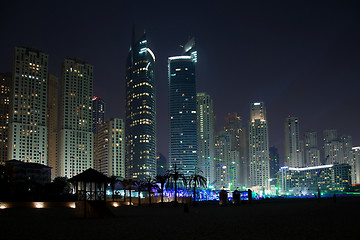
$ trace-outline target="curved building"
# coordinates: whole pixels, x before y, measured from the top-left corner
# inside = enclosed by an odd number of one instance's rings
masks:
[[[145,32],[137,42],[133,39],[128,57],[126,73],[126,121],[125,125],[126,155],[126,177],[134,179],[142,180],[148,177],[156,177],[156,95],[154,71],[155,56],[147,45]]]

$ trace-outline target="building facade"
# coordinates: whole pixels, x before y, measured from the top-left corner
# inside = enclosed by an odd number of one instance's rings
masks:
[[[214,152],[215,154],[214,145],[214,134],[215,130],[213,106],[213,102],[209,94],[203,93],[197,93],[197,122],[198,152],[198,167],[201,171],[201,175],[203,175],[207,180],[208,185],[214,184],[215,179],[215,175]]]
[[[277,178],[280,167],[279,156],[278,149],[274,146],[273,146],[269,148],[269,158],[270,174],[270,178]]]
[[[360,184],[360,147],[358,146],[352,148],[353,156],[353,162],[351,168],[352,166],[352,184]]]
[[[302,167],[303,165],[303,157],[301,149],[300,136],[299,125],[299,121],[297,117],[293,117],[289,116],[285,121],[285,160],[286,164],[290,167]]]
[[[95,144],[96,152],[94,157],[94,161],[95,169],[108,176],[114,176],[122,178],[125,178],[125,126],[123,120],[119,118],[114,118],[109,120],[105,123],[99,126]]]
[[[268,188],[269,186],[270,173],[269,158],[269,147],[268,126],[266,116],[266,111],[265,106],[263,102],[255,102],[251,103],[250,110],[249,135],[249,169],[250,187],[263,187]]]
[[[61,176],[70,178],[88,169],[93,167],[93,143],[92,120],[92,105],[93,83],[93,66],[79,59],[65,59],[62,66],[62,79],[59,116],[60,114],[58,153],[58,176]]]
[[[92,118],[93,116],[93,133],[96,134],[98,130],[98,126],[104,123],[105,121],[105,103],[103,99],[99,97],[94,96],[92,99],[93,109],[93,113]]]
[[[147,178],[156,176],[156,90],[154,70],[155,56],[148,46],[146,36],[144,33],[136,42],[134,37],[133,37],[127,63],[126,86],[126,118],[125,122],[126,144],[126,177],[134,179],[143,180]]]
[[[281,194],[300,195],[317,194],[319,188],[322,193],[337,192],[343,192],[351,183],[351,167],[347,164],[338,164],[334,165],[325,165],[302,168],[281,167],[280,172],[280,190]]]
[[[58,155],[57,151],[58,141],[58,118],[59,102],[58,89],[59,91],[58,83],[58,79],[55,75],[49,74],[48,81],[48,87],[47,110],[47,115],[48,137],[48,166],[51,167],[51,176],[53,180],[57,176],[58,168]]]
[[[195,41],[192,39],[185,45],[183,55],[170,57],[168,59],[168,82],[169,126],[169,156],[170,168],[173,168],[176,164],[180,172],[188,176],[194,174],[195,170],[198,166],[197,143],[197,101],[196,86],[195,65],[197,61],[195,48]]]
[[[239,175],[239,184],[244,187],[248,186],[249,171],[248,167],[249,165],[248,161],[247,154],[248,145],[246,139],[246,132],[243,126],[241,117],[236,113],[229,113],[225,118],[224,131],[228,132],[231,136],[232,140],[232,144],[231,148],[235,151],[238,151],[239,155],[239,166],[240,170]]]
[[[1,80],[0,89],[0,165],[4,165],[5,161],[9,160],[8,159],[8,141],[10,110],[10,94],[12,82],[12,74],[10,73],[1,73],[0,76],[0,82]]]
[[[11,96],[10,97],[11,109],[9,129],[8,159],[13,159],[21,161],[48,165],[47,152],[48,137],[47,118],[47,97],[48,75],[48,55],[42,52],[32,48],[20,47],[15,47],[15,51],[13,65],[13,76]]]
[[[318,148],[317,139],[317,133],[313,131],[306,131],[304,135],[305,139],[304,144],[305,144],[304,149],[304,165],[308,167],[321,165],[320,158],[320,152]]]

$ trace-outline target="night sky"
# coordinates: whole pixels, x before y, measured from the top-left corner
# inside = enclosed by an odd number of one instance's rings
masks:
[[[11,71],[14,46],[31,46],[49,54],[49,71],[60,78],[61,64],[65,57],[78,57],[89,63],[94,65],[94,94],[106,100],[106,117],[125,117],[125,65],[130,44],[133,23],[139,33],[145,28],[149,45],[156,57],[158,151],[168,157],[167,74],[167,57],[182,53],[178,45],[185,44],[190,35],[196,38],[198,54],[197,72],[198,92],[208,92],[213,99],[218,129],[222,128],[225,115],[229,112],[237,112],[244,118],[243,125],[247,125],[249,118],[249,107],[251,101],[264,101],[267,109],[270,142],[270,146],[275,145],[283,157],[284,131],[284,120],[289,114],[299,117],[301,133],[310,129],[318,131],[319,148],[322,144],[322,131],[327,128],[338,129],[338,135],[347,134],[352,136],[354,145],[360,145],[359,102],[360,70],[360,4],[348,4],[343,1],[323,1],[327,4],[307,4],[302,1],[290,1],[286,4],[274,3],[262,3],[271,1],[98,1],[94,3],[87,1],[10,1],[2,4],[0,19],[1,36],[0,41],[0,72]]]

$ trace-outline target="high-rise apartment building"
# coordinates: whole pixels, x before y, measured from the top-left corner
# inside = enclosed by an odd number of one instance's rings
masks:
[[[359,147],[354,147],[352,148],[353,156],[353,163],[351,167],[352,167],[352,184],[360,184],[360,147],[358,146]]]
[[[136,42],[134,37],[133,37],[127,63],[126,86],[126,118],[125,122],[126,144],[126,177],[141,180],[156,176],[156,94],[154,70],[155,56],[148,46],[146,36],[144,33]]]
[[[277,175],[279,171],[280,167],[279,156],[278,149],[274,146],[273,146],[269,148],[269,158],[270,174],[270,178],[277,178]]]
[[[314,166],[318,166],[321,164],[320,159],[320,152],[318,148],[317,139],[317,132],[311,131],[307,131],[304,135],[305,138],[304,143],[305,144],[304,151],[304,165],[308,167]]]
[[[197,54],[195,50],[195,42],[193,38],[184,46],[183,55],[170,57],[168,59],[168,72],[169,102],[169,156],[170,168],[174,167],[176,163],[181,172],[187,176],[189,176],[193,174],[198,165],[197,146],[197,103],[196,86],[195,65],[197,61]]]
[[[255,102],[251,103],[250,110],[249,135],[249,167],[250,187],[269,187],[270,170],[269,161],[269,145],[268,128],[266,116],[266,111],[265,106],[263,102]]]
[[[8,160],[8,132],[9,128],[10,106],[10,95],[12,79],[12,74],[10,73],[1,73],[0,76],[0,83],[1,81],[0,88],[0,165],[4,164],[5,161]]]
[[[99,97],[94,96],[92,100],[93,106],[93,113],[92,118],[93,116],[93,133],[96,134],[98,130],[98,127],[99,125],[104,123],[105,121],[105,103],[103,99]]]
[[[32,48],[20,47],[15,47],[15,51],[13,65],[13,75],[12,88],[10,100],[11,106],[9,129],[8,159],[13,159],[28,162],[38,163],[48,165],[47,152],[48,137],[47,118],[47,96],[48,74],[48,55],[42,52]]]
[[[119,118],[114,118],[107,121],[103,124],[99,126],[95,144],[96,152],[94,159],[94,163],[96,166],[96,170],[97,170],[108,176],[116,176],[121,178],[125,178],[125,128],[123,120]]]
[[[285,164],[290,167],[302,167],[303,165],[303,159],[302,155],[300,139],[299,122],[298,118],[289,116],[285,121]]]
[[[343,161],[343,157],[342,144],[340,140],[338,139],[337,134],[337,130],[333,129],[327,129],[323,131],[324,141],[324,150],[325,164],[337,164]]]
[[[62,65],[62,80],[60,110],[59,109],[60,118],[60,122],[58,150],[58,176],[64,176],[70,178],[84,171],[93,166],[93,143],[92,120],[92,105],[93,83],[93,65],[88,64],[79,59],[65,59]]]
[[[48,166],[51,167],[51,178],[53,179],[57,176],[58,168],[58,157],[57,153],[58,147],[57,149],[58,143],[58,116],[59,104],[58,89],[59,91],[58,83],[58,79],[55,75],[49,74],[48,79],[48,90],[47,95],[48,93],[47,104],[47,115],[48,137]]]
[[[239,157],[239,152],[231,149],[232,142],[232,138],[231,134],[225,131],[220,131],[215,137],[215,178],[216,180],[214,185],[218,189],[224,188],[228,190],[235,190],[239,185]]]
[[[198,166],[202,173],[201,173],[207,180],[207,184],[210,185],[215,181],[215,176],[214,153],[214,121],[213,102],[209,94],[203,93],[197,93],[197,123],[198,149]]]
[[[240,168],[239,177],[239,184],[242,186],[247,186],[248,184],[249,171],[248,166],[249,166],[247,158],[247,151],[248,147],[246,139],[246,132],[242,125],[242,120],[240,116],[236,113],[228,113],[228,114],[225,118],[224,131],[228,132],[231,136],[232,140],[232,147],[231,145],[232,150],[235,150],[239,152],[240,162],[238,163]]]

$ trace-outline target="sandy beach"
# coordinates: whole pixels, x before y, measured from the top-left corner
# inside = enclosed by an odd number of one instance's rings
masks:
[[[4,209],[0,210],[0,224],[1,228],[0,239],[134,239],[302,239],[355,239],[358,234],[358,219],[360,215],[360,198],[338,198],[335,203],[332,199],[300,199],[278,200],[257,201],[252,204],[244,204],[240,206],[219,207],[216,203],[201,203],[196,207],[189,206],[189,212],[185,214],[183,206],[173,207],[171,203],[162,207],[158,204],[150,206],[133,207],[125,206],[111,209],[115,216],[98,219],[79,219],[74,217],[74,209],[68,208],[52,208],[44,209],[22,208]]]

